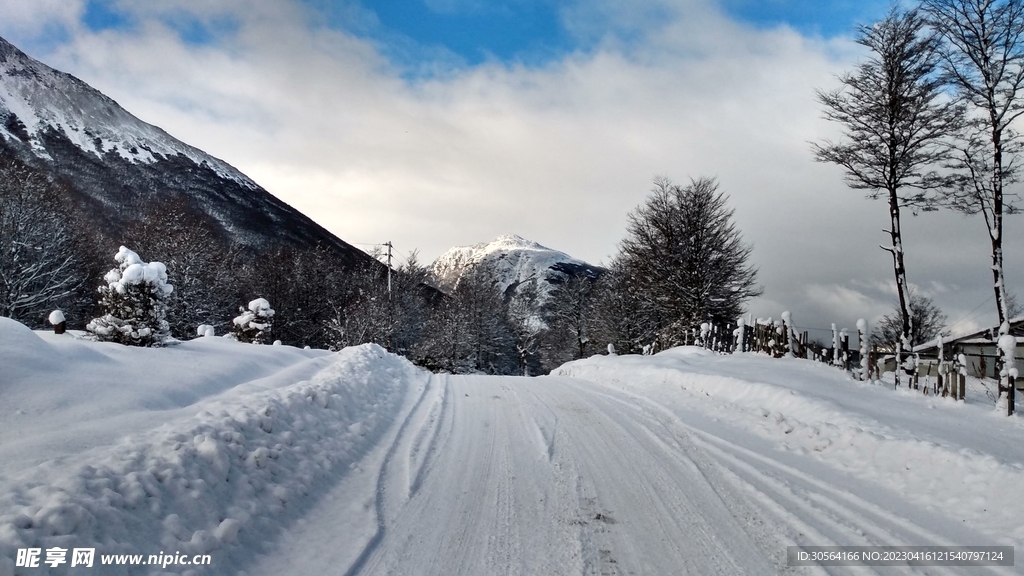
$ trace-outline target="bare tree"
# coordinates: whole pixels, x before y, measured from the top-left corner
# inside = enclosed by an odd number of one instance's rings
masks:
[[[743,305],[749,298],[762,294],[756,283],[756,269],[748,263],[752,248],[744,242],[732,219],[733,211],[727,207],[727,198],[713,178],[699,178],[682,187],[665,178],[657,178],[646,202],[630,214],[626,237],[620,244],[619,264],[628,277],[624,284],[644,301],[659,334],[660,345],[665,347],[683,344],[687,332],[698,328],[702,322],[712,321],[723,324],[736,319],[743,311]]]
[[[921,5],[931,24],[944,41],[940,52],[944,77],[969,106],[970,113],[958,146],[959,150],[951,165],[963,174],[958,186],[952,188],[948,200],[953,208],[969,214],[982,213],[989,233],[995,298],[1001,335],[1007,334],[1010,314],[1003,269],[1003,215],[1018,211],[1016,195],[1007,193],[1005,187],[1019,179],[1021,143],[1017,132],[1011,129],[1012,123],[1024,113],[1024,0],[924,0]]]
[[[146,254],[153,259],[164,263],[175,287],[167,302],[167,318],[172,334],[181,339],[195,336],[198,325],[207,324],[222,328],[229,328],[237,302],[243,296],[248,297],[247,288],[236,281],[239,252],[227,247],[217,235],[215,223],[204,213],[189,205],[185,197],[175,197],[149,207],[138,220],[126,229],[123,240]]]
[[[74,308],[76,312],[84,312],[82,301],[86,289],[87,274],[76,238],[67,214],[61,209],[68,203],[54,184],[41,174],[9,159],[2,159],[0,166],[0,316],[7,316],[33,327],[41,327],[48,313],[56,308]]]
[[[515,345],[502,294],[498,290],[492,274],[485,266],[479,266],[461,277],[451,293],[434,304],[429,310],[425,329],[415,355],[419,363],[431,369],[456,373],[481,372],[495,374],[515,374],[519,365],[515,353]]]
[[[539,313],[537,284],[531,281],[523,284],[518,291],[507,295],[505,305],[506,316],[512,341],[515,348],[519,366],[519,373],[523,376],[530,376],[532,372],[540,371],[537,365],[537,357],[542,337],[548,328]]]
[[[911,293],[909,306],[913,319],[914,332],[911,337],[911,347],[926,343],[941,335],[945,338],[951,333],[944,329],[948,318],[942,311],[930,298]],[[893,313],[883,316],[876,324],[870,335],[871,344],[890,350],[896,350],[901,343],[903,320],[900,316],[902,312],[898,307]]]
[[[656,340],[658,336],[657,313],[653,309],[652,301],[637,288],[635,279],[626,268],[621,259],[615,258],[594,286],[593,304],[591,322],[591,331],[599,349],[610,344],[620,353],[638,353],[647,345]]]
[[[386,268],[375,260],[380,254],[374,254],[374,258],[351,272],[348,279],[350,284],[347,294],[339,294],[341,302],[329,324],[333,336],[331,345],[337,348],[369,342],[374,342],[397,354],[413,357],[426,323],[427,304],[433,290],[426,286],[427,269],[418,263],[418,254],[414,251],[407,256],[405,264],[394,270],[389,284]]]
[[[579,359],[585,356],[591,341],[592,318],[593,311],[596,279],[581,274],[567,277],[552,290],[549,301],[545,304],[543,312],[550,329],[557,335],[564,335],[570,342],[565,345],[570,351],[570,359]]]
[[[943,98],[941,77],[937,74],[939,59],[937,38],[927,30],[925,18],[916,10],[903,12],[894,7],[882,21],[858,28],[857,42],[871,50],[871,56],[854,70],[839,77],[842,87],[830,92],[817,91],[818,100],[824,107],[824,118],[843,124],[846,139],[837,143],[829,141],[812,145],[816,160],[844,167],[848,187],[867,191],[868,198],[875,199],[886,196],[891,222],[889,247],[881,247],[892,255],[902,325],[900,343],[903,350],[910,349],[913,334],[912,315],[908,313],[910,302],[901,231],[901,206],[929,207],[930,191],[944,183],[933,170],[949,156],[946,139],[959,123],[958,111]]]

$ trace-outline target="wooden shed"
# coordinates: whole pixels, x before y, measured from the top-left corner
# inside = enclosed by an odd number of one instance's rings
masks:
[[[943,357],[947,360],[952,360],[956,354],[964,354],[967,361],[969,376],[994,378],[998,377],[997,364],[999,353],[995,343],[998,333],[998,327],[992,327],[969,334],[943,341]],[[1024,369],[1024,317],[1018,317],[1010,320],[1010,333],[1015,336],[1017,341],[1015,357],[1019,368]],[[914,347],[914,352],[923,357],[929,358],[938,357],[937,340]]]

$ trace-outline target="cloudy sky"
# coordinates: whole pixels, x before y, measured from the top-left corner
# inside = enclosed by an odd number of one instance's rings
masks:
[[[887,241],[887,207],[843,186],[841,169],[813,162],[808,142],[838,135],[836,127],[821,119],[813,89],[836,87],[835,77],[864,56],[851,39],[854,26],[883,16],[889,0],[403,0],[0,0],[0,34],[38,59],[89,82],[141,118],[230,163],[349,242],[364,245],[392,241],[402,255],[416,248],[428,262],[452,246],[479,243],[510,231],[594,263],[608,262],[622,237],[628,213],[643,201],[657,174],[681,181],[715,175],[731,199],[736,221],[753,250],[765,296],[750,304],[754,316],[774,316],[791,309],[795,322],[822,339],[831,321],[852,328],[858,316],[873,321],[895,305],[890,259],[878,246]],[[904,227],[909,280],[942,306],[959,332],[994,322],[987,238],[981,218],[939,212],[908,217]],[[1024,220],[1008,219],[1005,250],[1010,288],[1018,292],[1024,278]]]

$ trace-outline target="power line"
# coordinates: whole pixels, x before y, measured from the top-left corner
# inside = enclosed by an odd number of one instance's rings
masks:
[[[986,299],[969,312],[963,317],[959,320],[949,325],[948,328],[951,328],[969,319],[971,319],[977,315],[972,316],[972,314],[984,305],[991,301],[994,297],[994,293]]]

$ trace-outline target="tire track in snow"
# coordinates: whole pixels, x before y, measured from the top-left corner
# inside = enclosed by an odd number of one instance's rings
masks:
[[[386,488],[389,478],[389,469],[396,453],[405,438],[406,430],[417,415],[419,409],[431,388],[431,383],[436,381],[433,376],[428,379],[426,386],[407,416],[403,421],[394,440],[384,458],[379,470],[375,493],[375,510],[377,525],[377,529],[366,545],[363,550],[344,574],[344,576],[353,576],[359,572],[383,539],[386,528]]]
[[[658,424],[671,444],[683,448],[680,438],[685,437],[711,460],[706,460],[691,452],[695,464],[713,474],[726,476],[733,484],[757,495],[757,499],[801,535],[802,544],[825,545],[953,545],[962,544],[939,535],[919,524],[896,515],[876,504],[845,490],[839,489],[777,460],[734,443],[682,421],[676,414],[658,402],[620,390],[596,390],[594,386],[576,386],[594,392],[633,411],[641,410],[649,415],[644,421]],[[951,574],[964,572],[940,567],[918,568],[928,574]],[[828,567],[827,572],[847,573],[849,568]],[[1013,573],[999,568],[991,568],[987,573]],[[657,435],[654,429],[644,425],[653,434]],[[868,567],[861,567],[865,571],[873,571]],[[978,537],[978,542],[985,542],[984,538]]]
[[[435,375],[431,378],[439,380],[440,398],[437,404],[436,419],[431,421],[433,425],[429,428],[431,435],[421,460],[416,467],[416,472],[410,485],[409,492],[410,498],[418,492],[426,475],[429,471],[433,463],[439,448],[439,441],[442,436],[442,430],[446,421],[446,414],[448,423],[452,422],[450,399],[450,384],[446,375]],[[448,434],[452,433],[449,427]],[[432,416],[436,413],[431,411]],[[428,429],[424,427],[421,431]]]
[[[550,417],[551,424],[547,425],[543,424],[538,418],[538,414],[530,415],[529,417],[540,439],[541,444],[546,448],[546,455],[549,462],[554,459],[555,448],[559,422],[558,414],[534,392],[527,387],[523,387],[523,390],[529,394],[540,404]]]
[[[764,530],[751,530],[749,520],[755,519],[754,525],[763,526],[763,514],[746,503],[748,499],[734,489],[723,498],[723,483],[707,476],[687,455],[681,445],[672,446],[653,434],[639,417],[642,412],[635,406],[622,403],[578,382],[566,382],[590,408],[590,414],[600,414],[608,422],[594,428],[606,441],[602,445],[615,446],[623,456],[629,456],[629,466],[622,472],[630,478],[612,483],[635,490],[629,504],[662,513],[646,515],[645,522],[657,526],[649,529],[653,534],[676,535],[677,539],[665,539],[663,546],[681,561],[677,569],[686,573],[772,573],[785,564],[784,548]],[[642,555],[635,542],[604,543],[590,562],[601,573],[615,573],[616,567],[607,568],[619,548],[625,545],[627,558]],[[592,482],[598,498],[588,496],[585,489],[580,495],[585,508],[601,504],[601,491],[608,491],[608,478],[596,477]],[[588,445],[575,442],[576,448],[589,453],[588,460],[602,457]],[[584,541],[606,536],[583,533]],[[688,487],[683,491],[666,488],[680,483]],[[755,558],[765,558],[764,563],[751,560]],[[580,486],[584,488],[592,481],[588,480]],[[722,539],[730,535],[728,544]],[[627,516],[633,512],[622,511]]]

